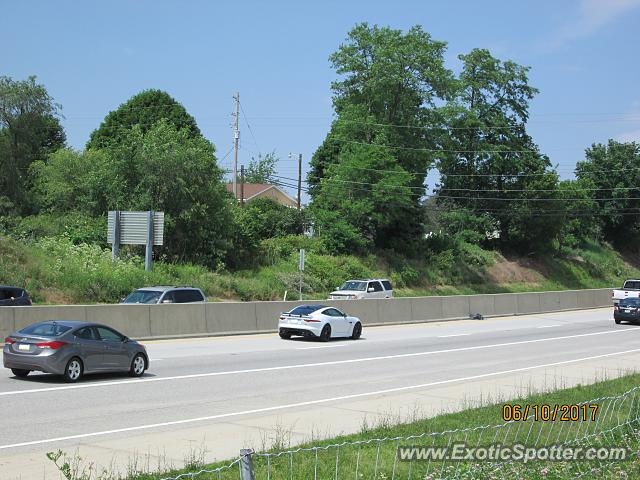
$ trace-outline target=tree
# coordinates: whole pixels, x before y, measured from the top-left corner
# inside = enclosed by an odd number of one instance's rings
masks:
[[[593,211],[599,219],[605,239],[624,247],[629,246],[629,240],[637,236],[640,230],[640,194],[640,144],[635,142],[624,143],[609,139],[607,145],[595,144],[586,150],[586,160],[577,163],[576,174],[577,178],[595,186],[598,190],[593,199],[597,206]]]
[[[55,103],[43,85],[37,84],[35,75],[23,81],[16,81],[3,75],[0,79],[0,172],[0,201],[9,211],[13,210],[17,213],[29,213],[33,207],[28,194],[31,183],[29,168],[32,162],[37,159],[42,159],[64,145],[66,138],[63,130],[59,122],[60,106]]]
[[[405,221],[414,209],[415,197],[412,189],[413,177],[398,165],[394,157],[384,148],[372,143],[372,145],[353,145],[342,151],[337,163],[329,167],[327,173],[320,186],[312,207],[316,215],[317,226],[321,236],[327,240],[327,245],[334,241],[331,237],[336,236],[342,239],[332,247],[336,253],[359,251],[363,252],[370,246],[381,248],[401,248],[406,252],[408,248],[407,242],[416,237],[417,232],[413,230],[415,223]]]
[[[201,133],[194,118],[187,112],[185,108],[166,92],[159,90],[150,89],[145,90],[134,96],[115,110],[110,112],[98,128],[91,133],[90,139],[87,144],[88,149],[104,148],[120,142],[130,129],[136,126],[144,133],[150,130],[159,120],[165,120],[177,130],[184,129],[191,138],[201,137]]]
[[[417,25],[406,32],[362,23],[349,32],[347,39],[329,59],[340,78],[331,84],[336,118],[326,139],[313,156],[308,180],[313,201],[327,194],[323,182],[339,172],[341,181],[359,181],[365,178],[377,184],[380,180],[363,169],[351,168],[343,170],[331,168],[359,153],[354,147],[375,145],[376,159],[372,163],[378,162],[382,151],[386,151],[384,162],[393,173],[397,169],[412,174],[399,186],[415,193],[408,198],[412,201],[398,210],[404,216],[394,220],[395,225],[401,227],[399,233],[412,232],[414,240],[421,235],[419,204],[425,176],[435,157],[434,152],[438,144],[438,136],[425,127],[440,123],[437,103],[452,92],[453,75],[444,65],[443,55],[447,44],[434,40]],[[357,215],[348,217],[358,225],[352,224],[366,239],[372,235],[389,233],[385,223]],[[371,238],[374,244],[381,245],[387,243],[381,238]],[[318,205],[327,204],[323,199]]]
[[[253,157],[245,170],[244,183],[268,184],[275,183],[276,165],[279,160],[274,151],[263,156],[259,153],[257,158]],[[240,176],[237,181],[241,181]]]
[[[441,112],[447,118],[448,134],[442,137],[442,152],[438,165],[441,176],[438,192],[439,198],[447,204],[481,215],[490,214],[499,233],[499,243],[506,247],[528,252],[546,247],[555,236],[547,229],[556,226],[550,215],[558,206],[555,202],[558,179],[547,157],[541,154],[526,130],[529,102],[538,91],[528,84],[528,69],[510,61],[501,61],[491,56],[488,50],[476,49],[466,55],[459,55],[463,68],[457,83],[456,95]]]
[[[165,212],[165,252],[171,260],[187,260],[215,267],[219,266],[231,245],[230,226],[232,222],[228,199],[222,180],[223,172],[217,165],[214,146],[202,137],[192,137],[188,129],[179,129],[165,120],[160,120],[149,130],[143,131],[142,127],[135,126],[122,134],[118,142],[100,150],[89,150],[81,154],[68,151],[60,152],[49,164],[37,164],[37,184],[41,197],[50,208],[84,209],[96,216],[104,215],[107,210],[153,210]],[[83,169],[82,173],[75,174],[75,168]]]

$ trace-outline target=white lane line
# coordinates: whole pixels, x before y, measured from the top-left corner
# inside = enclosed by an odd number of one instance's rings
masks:
[[[454,334],[438,336],[438,338],[448,338],[452,337],[467,336],[472,334],[470,333],[463,333],[461,334]]]
[[[640,352],[640,349],[629,350],[544,364],[540,364],[531,366],[476,375],[427,383],[347,395],[288,404],[208,416],[173,421],[95,432],[38,440],[5,445],[0,445],[0,450],[70,440],[127,432],[145,430],[162,427],[193,423],[244,415],[261,413],[292,408],[371,396],[380,395],[459,382],[468,381],[542,368],[552,367],[602,358]]]
[[[63,386],[0,392],[0,397],[5,396],[66,390],[70,390],[128,384],[137,384],[178,380],[243,374],[295,369],[327,366],[406,358],[488,349],[569,339],[634,331],[640,332],[640,328],[630,327],[591,333],[554,337],[548,337],[539,339],[484,345],[438,350],[391,355],[340,360],[313,363],[278,366],[229,371],[213,372],[165,377],[145,378],[133,380],[124,380]]]
[[[300,350],[317,349],[332,348],[343,347],[347,345],[345,344],[340,344],[338,345],[332,345],[316,346],[304,347],[300,347],[296,348],[296,350]]]
[[[563,325],[559,325],[555,324],[557,325],[546,325],[535,327],[538,328],[550,328],[559,327]]]

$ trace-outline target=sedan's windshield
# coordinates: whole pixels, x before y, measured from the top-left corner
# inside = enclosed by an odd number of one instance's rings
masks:
[[[158,291],[144,290],[137,290],[129,295],[123,302],[124,303],[152,304],[157,303],[162,293]]]
[[[346,281],[340,288],[340,290],[346,290],[365,291],[366,289],[366,282],[356,281]]]
[[[54,322],[48,322],[44,323],[40,323],[29,326],[19,331],[19,333],[27,335],[31,335],[49,337],[56,337],[61,335],[70,330],[73,327],[58,324]]]
[[[625,299],[620,301],[620,306],[627,307],[640,307],[640,298],[628,298],[630,299]]]

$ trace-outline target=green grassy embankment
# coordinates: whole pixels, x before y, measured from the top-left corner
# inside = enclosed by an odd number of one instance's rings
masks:
[[[563,253],[533,258],[506,258],[496,252],[484,250],[475,245],[463,244],[456,251],[447,250],[421,260],[407,260],[394,255],[334,256],[323,253],[319,240],[302,237],[289,237],[264,241],[261,254],[262,266],[249,270],[230,273],[225,271],[214,272],[197,265],[155,262],[153,272],[144,272],[141,256],[130,255],[113,264],[109,250],[97,245],[75,244],[67,237],[18,239],[0,235],[0,284],[12,284],[26,287],[36,303],[48,304],[117,302],[120,298],[136,288],[152,285],[193,285],[202,288],[212,301],[239,300],[269,300],[282,299],[286,290],[295,296],[298,288],[297,255],[298,247],[307,249],[304,283],[305,298],[322,300],[335,287],[350,278],[383,277],[390,278],[394,284],[396,296],[442,295],[534,291],[607,287],[619,285],[627,278],[640,276],[640,270],[609,246],[592,243]]]

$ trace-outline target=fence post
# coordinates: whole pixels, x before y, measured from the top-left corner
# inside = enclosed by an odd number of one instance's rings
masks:
[[[252,460],[252,454],[255,452],[251,449],[240,449],[240,460],[241,480],[255,480],[253,463]]]

